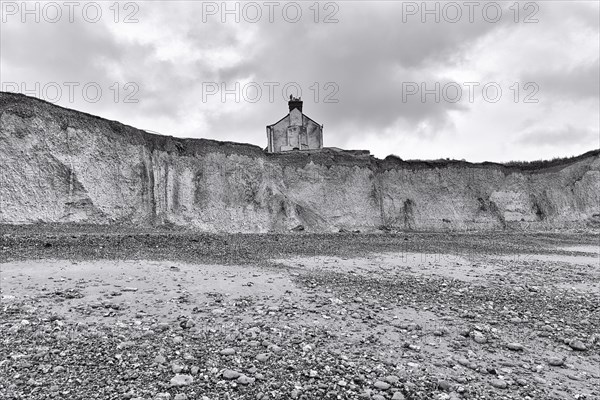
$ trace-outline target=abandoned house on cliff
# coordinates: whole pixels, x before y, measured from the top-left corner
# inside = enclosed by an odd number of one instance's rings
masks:
[[[323,126],[319,124],[302,113],[302,107],[303,103],[301,99],[290,96],[289,104],[289,114],[274,124],[266,127],[268,142],[267,152],[279,152],[295,150],[304,150],[321,149],[323,146],[323,138],[322,136]]]

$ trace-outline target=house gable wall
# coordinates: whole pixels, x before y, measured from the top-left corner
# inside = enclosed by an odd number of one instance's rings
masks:
[[[322,131],[322,127],[317,123],[305,115],[296,108],[293,108],[288,115],[276,123],[267,127],[268,147],[268,151],[273,152],[289,151],[295,149],[303,150],[312,149],[321,149],[323,146]]]

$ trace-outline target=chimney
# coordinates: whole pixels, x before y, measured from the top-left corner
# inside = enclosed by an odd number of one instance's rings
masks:
[[[288,103],[290,112],[295,108],[297,108],[301,113],[302,111],[302,107],[303,103],[300,97],[296,98],[291,95],[290,94],[290,99]]]

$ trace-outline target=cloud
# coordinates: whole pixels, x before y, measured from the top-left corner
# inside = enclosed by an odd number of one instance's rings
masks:
[[[536,153],[535,142],[544,135],[559,144],[565,137],[547,128],[552,126],[581,138],[581,146],[596,146],[589,133],[600,129],[593,110],[598,102],[599,73],[598,4],[582,3],[538,2],[537,24],[522,24],[527,10],[520,9],[519,23],[514,23],[513,2],[502,3],[503,15],[498,23],[487,22],[477,8],[474,22],[468,21],[465,8],[459,23],[421,21],[421,14],[404,17],[402,2],[337,2],[336,23],[324,24],[323,17],[333,10],[320,7],[319,22],[315,24],[313,3],[302,3],[302,21],[293,24],[282,19],[281,7],[275,11],[273,23],[269,22],[263,7],[263,17],[259,23],[234,22],[231,14],[224,23],[218,14],[203,20],[203,2],[152,2],[139,2],[136,24],[113,23],[109,3],[102,3],[106,18],[94,25],[78,19],[75,23],[22,23],[15,19],[1,25],[1,82],[98,82],[105,94],[97,104],[84,101],[81,96],[73,103],[60,99],[59,104],[145,128],[179,136],[204,137],[265,145],[265,127],[287,114],[286,96],[281,90],[286,83],[296,82],[302,89],[306,115],[325,125],[325,143],[340,147],[364,145],[378,152],[388,151],[409,159],[425,151],[457,158],[484,157],[491,160],[507,158],[506,152]],[[407,83],[443,86],[446,82],[498,81],[507,93],[516,80],[538,82],[542,103],[537,107],[521,104],[488,104],[448,101],[402,95]],[[204,101],[203,85],[224,83],[229,90],[238,82],[241,88],[251,81],[262,86],[263,96],[255,103],[243,98],[236,102],[230,94],[223,103],[219,93]],[[126,82],[138,85],[137,103],[123,103]],[[483,131],[498,136],[492,143],[480,138]],[[278,83],[271,100],[266,83]],[[111,86],[119,83],[119,97],[115,103]],[[446,3],[428,2],[426,7],[446,7]],[[328,96],[338,102],[325,102]],[[423,2],[410,2],[421,7]]]
[[[525,82],[535,82],[546,92],[564,98],[568,97],[576,101],[588,98],[598,99],[600,96],[600,61],[597,59],[592,62],[579,64],[571,68],[548,68],[543,70],[531,71],[527,71],[521,79]]]
[[[536,128],[530,130],[526,130],[523,135],[518,141],[519,144],[540,146],[544,145],[559,146],[578,144],[581,143],[588,143],[595,139],[597,142],[600,134],[597,130],[586,128],[575,127],[569,124],[561,127],[544,129]]]

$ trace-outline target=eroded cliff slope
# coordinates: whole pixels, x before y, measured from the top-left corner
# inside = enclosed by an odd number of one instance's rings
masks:
[[[600,151],[594,150],[572,160],[547,164],[539,168],[513,167],[493,163],[473,164],[462,162],[406,162],[393,157],[380,160],[361,152],[329,150],[266,155],[258,146],[198,139],[184,139],[155,135],[112,121],[60,107],[24,95],[0,92],[0,224],[18,224],[44,222],[67,222],[141,224],[147,225],[174,224],[205,231],[252,232],[286,231],[300,224],[311,231],[336,231],[340,229],[374,229],[380,227],[421,230],[430,229],[538,229],[600,225]]]

